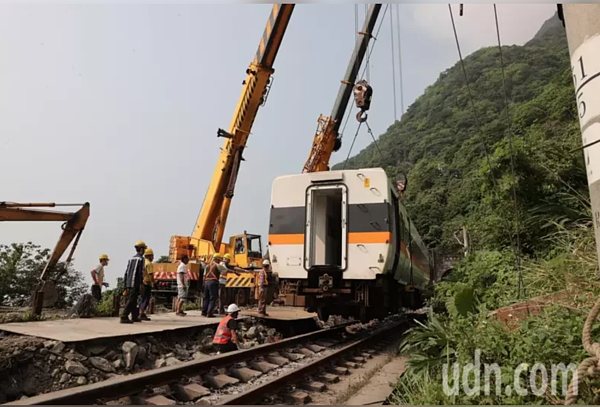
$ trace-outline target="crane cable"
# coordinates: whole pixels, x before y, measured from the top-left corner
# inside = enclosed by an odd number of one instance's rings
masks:
[[[480,137],[482,146],[486,157],[486,161],[489,168],[489,174],[494,188],[493,190],[497,199],[499,198],[498,193],[498,184],[493,172],[493,168],[492,168],[488,150],[483,137],[483,133],[476,107],[475,108],[473,94],[469,83],[463,58],[453,15],[452,9],[450,4],[448,4],[449,12],[453,30],[462,70],[465,81],[471,107],[472,108],[476,126]],[[510,231],[511,229],[507,219],[503,218],[504,222],[506,223],[511,247],[512,247],[515,252],[515,247],[513,237]],[[520,298],[520,291],[519,289],[518,297]]]
[[[387,4],[385,8],[377,30],[374,36],[371,38],[376,41],[378,36],[387,12],[388,8],[391,4]],[[343,139],[343,134],[345,130],[349,120],[351,113],[351,109],[348,109],[348,111],[344,124],[340,133],[340,139]],[[363,71],[361,75],[360,80],[364,79],[368,67],[368,63],[363,69]],[[374,48],[375,42],[367,54],[367,61],[369,61]]]
[[[400,14],[399,9],[400,5],[396,3],[396,9],[397,31],[398,53],[399,71],[400,93],[400,102],[401,110],[400,119],[402,118],[404,111],[404,104],[403,87],[402,68],[401,45],[400,22]]]
[[[397,91],[396,86],[396,76],[395,78],[396,72],[395,66],[394,43],[394,29],[393,14],[394,13],[390,12],[390,24],[391,46],[392,74],[393,98],[394,122],[397,121],[397,99],[396,95]],[[389,5],[393,8],[393,4]]]
[[[355,142],[359,133],[362,124],[363,122],[367,126],[367,130],[370,135],[379,154],[383,164],[384,158],[384,157],[379,147],[378,142],[375,137],[371,128],[369,125],[367,120],[366,120],[359,122],[359,124],[356,131],[350,148],[346,159],[344,163],[343,169],[345,170],[348,162]]]
[[[501,67],[503,91],[507,125],[506,130],[508,134],[509,142],[510,165],[512,180],[512,190],[513,206],[515,218],[515,228],[516,248],[515,255],[516,267],[518,271],[518,284],[519,296],[522,291],[525,298],[526,294],[523,282],[520,253],[520,238],[519,234],[520,228],[520,215],[518,207],[516,188],[515,166],[514,162],[513,139],[513,133],[511,129],[511,120],[509,108],[509,101],[506,83],[502,48],[500,36],[499,24],[496,4],[493,4],[497,39]]]

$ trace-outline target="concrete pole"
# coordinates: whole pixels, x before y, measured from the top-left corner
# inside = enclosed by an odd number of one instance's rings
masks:
[[[576,100],[582,134],[583,146],[595,231],[598,258],[600,259],[600,103],[600,4],[564,4],[562,7],[570,55],[570,59],[575,91]]]

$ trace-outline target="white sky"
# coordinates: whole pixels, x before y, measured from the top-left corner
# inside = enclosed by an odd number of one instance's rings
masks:
[[[0,142],[1,201],[30,202],[91,202],[91,215],[76,252],[75,265],[87,278],[100,253],[108,253],[112,261],[106,271],[111,284],[122,274],[136,240],[143,239],[158,255],[168,254],[169,236],[190,234],[202,203],[223,141],[215,136],[219,127],[227,129],[237,102],[247,66],[251,62],[270,11],[270,5],[0,5]],[[250,138],[238,182],[225,236],[246,231],[263,235],[263,251],[267,235],[271,184],[275,176],[300,172],[310,149],[319,113],[329,114],[354,45],[354,5],[297,5],[275,64],[275,80],[266,106],[260,110]],[[401,5],[401,19],[403,85],[405,108],[458,59],[446,4]],[[371,57],[371,82],[374,92],[369,122],[376,134],[384,133],[394,120],[389,10]],[[543,22],[554,14],[556,5],[498,5],[502,44],[523,44],[535,34]],[[458,16],[458,5],[454,9],[463,55],[496,43],[492,5],[466,5],[463,18]],[[0,244],[30,241],[52,249],[60,233],[60,223],[4,223],[0,227]],[[351,143],[347,142],[332,159],[332,164],[344,160]],[[353,155],[369,144],[367,133],[359,135]],[[356,124],[352,118],[346,133],[354,133]],[[360,4],[360,27],[364,17],[364,5]]]

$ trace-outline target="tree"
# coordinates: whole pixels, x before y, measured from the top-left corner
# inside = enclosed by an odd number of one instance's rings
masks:
[[[164,256],[160,256],[156,263],[170,263],[169,258],[170,257],[166,256],[162,255]]]
[[[0,245],[0,304],[17,305],[24,305],[30,297],[38,283],[51,251],[29,242],[27,243],[14,243],[10,245]],[[59,298],[54,307],[68,307],[87,290],[82,273],[76,270],[72,266],[59,262],[50,277],[54,281]]]

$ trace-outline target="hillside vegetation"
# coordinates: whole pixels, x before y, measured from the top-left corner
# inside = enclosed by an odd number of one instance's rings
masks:
[[[598,267],[582,151],[571,152],[582,145],[569,63],[569,56],[564,29],[556,15],[544,24],[534,38],[523,46],[505,46],[503,50],[509,111],[507,115],[498,47],[483,48],[464,59],[473,97],[474,113],[460,62],[446,71],[409,108],[402,118],[378,138],[379,149],[371,145],[349,160],[348,168],[383,167],[392,178],[408,177],[405,204],[426,245],[442,254],[463,254],[454,234],[466,225],[470,238],[470,253],[445,280],[435,286],[429,302],[431,313],[427,322],[412,329],[405,339],[401,350],[411,356],[406,373],[399,379],[392,402],[403,404],[560,404],[565,396],[559,386],[558,394],[548,391],[535,393],[530,385],[531,377],[540,384],[541,372],[525,372],[516,378],[527,391],[524,395],[506,392],[504,386],[511,385],[518,365],[543,363],[550,373],[551,364],[577,365],[587,356],[581,341],[583,324],[588,311],[600,293],[596,275]],[[460,375],[460,391],[452,396],[443,390],[443,368],[474,363],[476,350],[481,351],[480,363],[497,363],[501,370],[501,392],[494,391],[496,380],[491,383],[492,391],[487,396],[483,390],[467,395]],[[544,312],[510,328],[499,323],[490,311],[530,298],[555,293],[565,294]],[[580,402],[597,403],[599,382],[580,384]],[[592,337],[595,342],[600,338],[600,332],[596,327]],[[472,386],[475,379],[471,374],[465,381]],[[449,387],[458,382],[450,377]]]
[[[569,154],[570,150],[581,146],[581,142],[564,30],[558,18],[547,21],[535,37],[524,46],[503,46],[507,91],[509,102],[510,130],[507,119],[498,47],[483,48],[464,59],[477,117],[473,111],[460,63],[447,70],[410,106],[400,122],[393,124],[378,140],[383,158],[373,144],[348,161],[348,168],[383,167],[392,178],[408,175],[408,187],[405,201],[411,217],[427,245],[447,253],[460,249],[452,234],[466,224],[473,246],[479,249],[498,249],[510,246],[510,237],[507,228],[516,230],[511,185],[515,181],[520,215],[518,228],[523,252],[533,253],[546,246],[539,238],[547,234],[546,224],[549,220],[572,221],[580,218],[587,205],[587,183],[582,153]],[[515,179],[511,174],[509,139],[511,133],[513,137]]]

